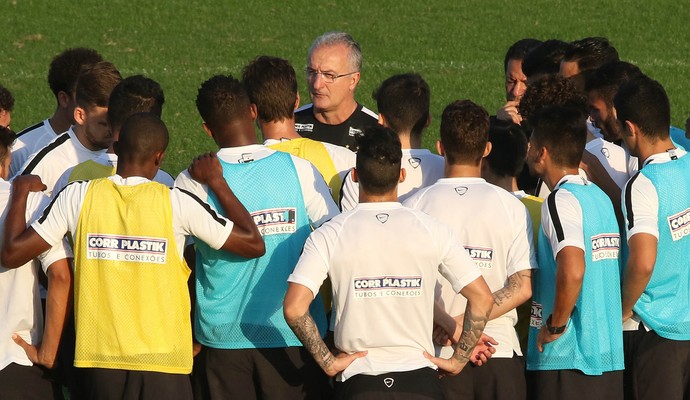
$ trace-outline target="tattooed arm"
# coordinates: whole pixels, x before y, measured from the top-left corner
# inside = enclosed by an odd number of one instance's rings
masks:
[[[333,355],[322,339],[314,320],[308,310],[314,296],[311,290],[305,286],[290,281],[284,301],[284,316],[289,326],[325,373],[330,376],[334,376],[345,369],[357,358],[365,356],[367,352],[358,352],[350,354],[341,353],[337,356]]]
[[[505,286],[493,293],[493,300],[494,304],[488,320],[492,320],[499,317],[522,304],[530,298],[532,293],[531,284],[531,270],[521,270],[509,276]]]

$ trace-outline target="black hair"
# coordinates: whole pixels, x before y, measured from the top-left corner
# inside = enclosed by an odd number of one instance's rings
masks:
[[[383,81],[381,85],[373,92],[372,96],[377,102],[378,111],[384,116],[389,127],[395,132],[399,134],[406,131],[416,137],[420,137],[429,119],[430,96],[430,89],[428,84],[420,75],[409,73],[392,76]]]
[[[623,123],[629,121],[638,126],[645,137],[652,139],[665,139],[669,137],[670,118],[670,103],[666,91],[660,83],[646,76],[640,76],[622,85],[614,97],[614,103],[617,114],[617,119]]]
[[[481,160],[488,140],[489,118],[487,111],[482,107],[469,100],[456,100],[447,106],[443,112],[440,127],[440,137],[445,156],[449,164],[476,164]]]
[[[362,189],[371,194],[376,195],[386,194],[396,187],[400,176],[402,152],[399,137],[390,129],[379,125],[375,125],[364,129],[363,134],[357,137],[358,150],[356,160],[357,175]]]
[[[586,117],[580,110],[562,106],[551,106],[540,109],[530,120],[533,129],[532,135],[537,145],[546,147],[554,163],[558,166],[570,168],[578,168],[585,147],[587,134]]]

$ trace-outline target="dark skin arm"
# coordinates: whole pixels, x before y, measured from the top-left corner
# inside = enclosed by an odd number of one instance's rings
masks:
[[[629,256],[624,275],[622,291],[622,312],[623,322],[633,316],[633,307],[643,293],[652,275],[656,261],[658,240],[654,235],[646,233],[639,233],[632,236],[629,241]]]
[[[188,170],[193,179],[208,186],[209,190],[213,191],[220,202],[221,208],[220,212],[234,223],[232,232],[220,249],[248,258],[256,258],[265,254],[265,244],[252,218],[246,209],[234,194],[223,177],[222,167],[215,153],[206,153],[196,158]]]

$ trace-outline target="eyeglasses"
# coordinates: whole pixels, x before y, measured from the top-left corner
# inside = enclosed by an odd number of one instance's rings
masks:
[[[334,83],[336,79],[354,74],[360,72],[358,71],[342,74],[336,74],[329,72],[324,72],[313,69],[307,67],[305,70],[308,79],[311,80],[315,79],[319,74],[326,83]]]

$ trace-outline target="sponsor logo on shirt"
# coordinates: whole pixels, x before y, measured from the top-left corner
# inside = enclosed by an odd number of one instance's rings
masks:
[[[463,246],[469,255],[474,261],[476,266],[480,268],[488,269],[492,268],[493,253],[493,249],[489,248],[469,246]]]
[[[396,297],[417,297],[421,296],[422,286],[422,276],[384,276],[380,277],[359,277],[353,279],[354,298],[373,298]]]
[[[667,218],[673,241],[679,240],[686,236],[690,235],[690,208],[689,208]]]
[[[348,132],[349,136],[354,137],[362,134],[362,130],[357,128],[349,127],[349,131]]]
[[[111,260],[121,262],[141,262],[161,264],[166,264],[168,239],[162,238],[131,236],[125,236],[93,233],[87,233],[86,253],[87,259]]]
[[[411,166],[415,169],[416,169],[420,166],[421,160],[421,159],[417,157],[413,157],[408,160],[408,161],[410,165]]]
[[[598,261],[608,259],[617,259],[619,254],[620,244],[620,235],[616,233],[606,233],[597,235],[591,237],[592,261]]]
[[[537,329],[541,329],[542,323],[542,305],[532,300],[531,308],[530,321],[530,326]]]
[[[313,132],[314,124],[295,123],[295,129],[299,132]]]
[[[252,217],[261,235],[264,236],[279,234],[292,233],[296,231],[296,208],[276,208],[256,211],[250,214]]]

